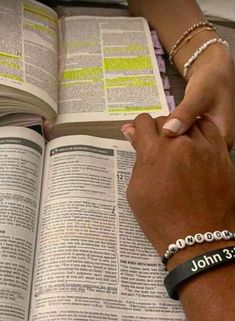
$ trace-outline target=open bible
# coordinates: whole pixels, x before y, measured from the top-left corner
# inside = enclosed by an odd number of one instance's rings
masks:
[[[163,285],[164,271],[159,257],[140,229],[128,205],[126,198],[126,189],[135,159],[135,153],[128,142],[82,135],[71,136],[70,134],[82,133],[117,138],[122,123],[135,118],[138,113],[147,112],[153,116],[168,115],[168,107],[148,25],[144,19],[131,17],[75,16],[58,15],[54,10],[33,0],[0,0],[0,125],[21,123],[26,126],[41,123],[46,119],[51,126],[48,135],[50,141],[45,147],[45,141],[37,132],[21,127],[0,127],[0,321],[7,321],[181,321],[185,319],[180,304],[169,299]]]
[[[45,148],[43,138],[37,133],[29,129],[20,127],[1,127],[0,132],[0,270],[0,321],[7,321],[98,321],[102,320],[113,321],[180,321],[185,320],[180,304],[169,299],[163,285],[164,270],[159,257],[140,229],[128,205],[126,198],[126,190],[135,158],[134,150],[128,142],[80,135],[62,137],[53,139]]]
[[[0,40],[1,44],[0,53],[0,117],[0,124],[16,123],[17,118],[29,112],[31,121],[36,117],[40,116],[55,123],[49,136],[53,137],[75,133],[88,133],[93,134],[99,132],[101,128],[109,132],[106,136],[110,136],[114,132],[115,126],[119,128],[123,121],[134,119],[139,112],[147,112],[155,116],[165,115],[169,112],[159,71],[157,64],[148,23],[144,18],[125,17],[65,16],[58,18],[57,13],[48,7],[33,0],[0,0],[0,25],[1,31]]]

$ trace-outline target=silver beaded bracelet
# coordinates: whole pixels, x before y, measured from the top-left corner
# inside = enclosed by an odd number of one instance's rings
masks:
[[[233,233],[227,230],[223,230],[225,231],[221,231],[207,232],[203,234],[202,233],[198,233],[193,236],[191,235],[186,236],[184,239],[179,239],[174,243],[169,245],[167,250],[163,256],[162,258],[162,262],[165,266],[165,268],[168,261],[168,260],[171,256],[187,246],[191,246],[197,243],[199,244],[205,242],[210,242],[224,240],[228,240],[235,239],[235,233]]]
[[[189,70],[193,63],[203,51],[204,51],[211,45],[216,43],[220,43],[220,44],[224,45],[229,48],[229,43],[228,45],[227,41],[220,39],[222,38],[216,39],[218,38],[214,38],[207,41],[198,48],[192,55],[184,65],[183,75],[186,79]]]

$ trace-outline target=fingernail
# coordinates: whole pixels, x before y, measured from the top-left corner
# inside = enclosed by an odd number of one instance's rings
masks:
[[[128,128],[131,127],[135,126],[131,123],[126,123],[128,124],[124,124],[121,128],[121,131],[123,131]]]
[[[130,134],[128,132],[121,130],[127,141],[128,140],[131,144],[132,142],[132,138]]]
[[[183,123],[177,119],[171,119],[162,127],[165,129],[167,129],[173,132],[174,133],[178,133],[182,127],[183,125]]]

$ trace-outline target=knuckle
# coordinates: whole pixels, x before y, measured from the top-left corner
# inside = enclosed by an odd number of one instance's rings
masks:
[[[190,138],[186,135],[181,135],[183,136],[177,136],[179,137],[175,138],[175,143],[171,145],[174,145],[173,155],[178,155],[179,158],[184,157],[186,157],[186,159],[190,159],[194,157],[197,153],[198,152],[197,147]],[[176,158],[178,157],[176,156],[175,156]]]
[[[182,136],[179,136],[173,139],[175,139],[175,148],[178,150],[191,150],[193,148],[193,144],[192,141],[189,136],[185,135],[180,135]]]
[[[135,118],[135,122],[140,122],[148,120],[148,119],[152,117],[147,113],[142,113],[140,114]]]
[[[161,132],[162,128],[166,122],[168,118],[169,117],[163,116],[159,116],[161,117],[157,117],[155,120],[155,123],[157,126],[158,131]]]
[[[164,122],[169,118],[166,116],[160,116],[156,118],[155,119],[156,122],[160,122],[160,123]]]

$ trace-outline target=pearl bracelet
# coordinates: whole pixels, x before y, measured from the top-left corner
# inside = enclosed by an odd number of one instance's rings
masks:
[[[207,232],[203,234],[202,233],[198,233],[193,236],[191,235],[186,236],[185,239],[179,239],[174,243],[169,245],[167,250],[163,256],[162,258],[162,262],[165,266],[165,268],[168,261],[168,260],[171,256],[187,246],[191,246],[197,243],[199,244],[205,242],[211,242],[215,241],[226,240],[235,239],[235,233],[233,233],[227,230],[222,231],[208,232]]]
[[[184,65],[183,75],[185,79],[186,78],[189,70],[193,63],[203,51],[205,51],[209,46],[213,44],[218,43],[222,44],[229,48],[228,42],[221,39],[222,38],[216,39],[218,38],[214,38],[207,41],[198,48],[188,60]]]

